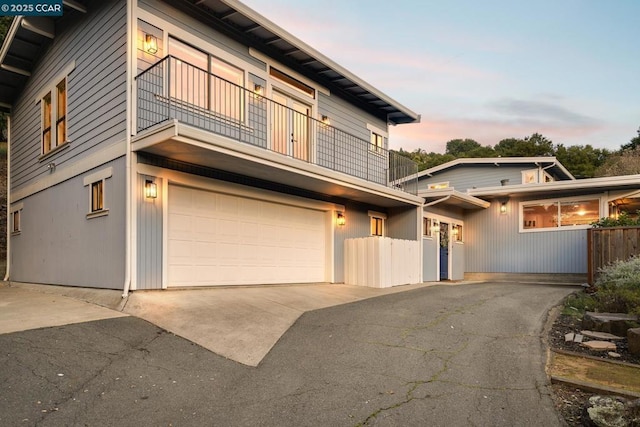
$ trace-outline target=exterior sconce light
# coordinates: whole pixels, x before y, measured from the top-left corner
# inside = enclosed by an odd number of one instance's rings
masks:
[[[433,233],[439,233],[440,231],[440,226],[438,222],[434,222],[432,229]]]
[[[325,125],[330,125],[330,120],[328,116],[326,115],[322,115],[321,120],[321,122]]]
[[[346,219],[343,213],[342,212],[338,212],[337,215],[336,224],[339,226],[344,226],[346,223]]]
[[[145,34],[144,46],[144,50],[148,53],[153,55],[157,53],[158,49],[157,38],[154,36],[150,34]]]
[[[459,234],[459,230],[457,226],[454,226],[452,230],[452,232],[453,236],[457,236]]]
[[[144,189],[145,197],[154,199],[157,198],[157,186],[155,182],[148,180],[146,180]]]
[[[259,84],[255,84],[254,89],[254,94],[262,96],[263,94],[263,86]]]
[[[507,203],[506,201],[502,201],[500,207],[500,214],[505,215],[507,212]]]

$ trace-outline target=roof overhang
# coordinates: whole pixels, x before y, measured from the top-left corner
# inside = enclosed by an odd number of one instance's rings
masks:
[[[562,181],[558,181],[536,184],[522,184],[470,189],[466,192],[472,196],[488,199],[502,197],[519,197],[526,196],[543,197],[547,196],[551,197],[558,196],[565,194],[570,195],[590,194],[599,193],[610,191],[631,191],[635,189],[640,189],[640,175],[628,175],[624,176],[619,176]]]
[[[182,163],[230,173],[242,177],[251,177],[262,182],[301,189],[320,195],[343,200],[351,200],[364,204],[388,208],[395,207],[422,207],[422,198],[391,187],[367,181],[329,169],[248,144],[244,144],[185,124],[178,121],[171,121],[149,129],[134,138],[132,145],[134,151],[150,154]]]
[[[478,198],[455,190],[454,188],[444,188],[446,189],[429,190],[421,191],[417,194],[425,199],[425,207],[436,205],[449,206],[457,207],[466,210],[486,209],[490,206],[490,202]]]
[[[16,16],[13,20],[8,30],[0,50],[0,110],[6,112],[10,111],[11,106],[23,88],[29,78],[34,67],[44,50],[55,36],[55,24],[61,17]],[[86,9],[82,2],[71,0],[63,0],[63,15],[74,12],[86,13]]]
[[[332,92],[391,124],[398,124],[420,122],[420,116],[356,76],[324,55],[237,0],[163,0],[200,20],[233,37],[241,40],[249,46],[275,59],[311,79],[329,88]]]
[[[554,157],[497,157],[493,158],[459,158],[451,161],[422,171],[418,173],[418,178],[425,176],[431,176],[445,170],[462,166],[482,166],[491,165],[498,167],[505,165],[529,165],[536,168],[538,167],[555,172],[556,176],[564,176],[566,179],[575,180],[575,177]]]

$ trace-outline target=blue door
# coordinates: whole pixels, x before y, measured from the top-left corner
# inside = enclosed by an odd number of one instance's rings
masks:
[[[449,224],[441,222],[440,225],[440,253],[439,257],[440,273],[440,280],[448,280],[449,254]]]

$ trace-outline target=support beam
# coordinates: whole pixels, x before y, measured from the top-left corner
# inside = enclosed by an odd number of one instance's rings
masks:
[[[86,13],[87,12],[86,7],[74,0],[63,0],[63,6],[65,6],[78,11],[82,13]]]
[[[29,16],[27,17],[23,17],[21,24],[22,28],[50,39],[53,39],[55,35],[55,25],[53,20],[49,18],[36,16]]]
[[[4,64],[0,64],[0,68],[18,74],[28,77],[32,74],[28,71],[20,69],[19,68]]]

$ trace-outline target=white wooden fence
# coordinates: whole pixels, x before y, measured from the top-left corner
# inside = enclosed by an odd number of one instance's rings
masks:
[[[379,288],[383,288],[407,284],[417,283],[421,281],[420,242],[382,237],[367,237],[365,238],[349,239],[345,240],[345,284]]]

